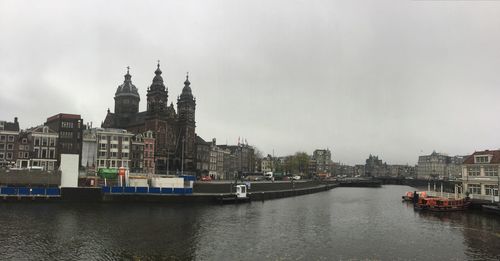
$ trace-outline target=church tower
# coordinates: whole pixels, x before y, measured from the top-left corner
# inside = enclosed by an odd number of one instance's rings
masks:
[[[192,94],[192,91],[190,85],[189,77],[187,74],[182,92],[177,101],[177,107],[179,130],[180,137],[183,144],[184,149],[185,169],[190,170],[194,170],[195,144],[195,113],[196,101]]]
[[[124,74],[125,79],[123,83],[117,88],[114,99],[115,99],[115,114],[126,117],[133,114],[138,113],[139,109],[140,96],[139,96],[137,88],[133,85],[131,80],[131,76],[129,72],[129,67],[127,67],[127,72],[125,76]]]
[[[168,104],[168,89],[165,87],[162,76],[161,77],[162,72],[160,68],[159,60],[152,83],[147,92],[147,110],[148,114],[161,114],[167,112]]]

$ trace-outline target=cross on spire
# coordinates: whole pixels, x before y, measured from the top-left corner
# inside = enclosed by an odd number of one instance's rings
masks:
[[[157,60],[158,64],[157,65],[158,69],[160,66],[160,60]]]
[[[127,75],[129,72],[130,66],[125,67],[127,68]]]

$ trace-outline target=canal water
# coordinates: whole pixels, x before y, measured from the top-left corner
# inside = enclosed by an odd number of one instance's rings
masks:
[[[0,260],[228,260],[417,260],[500,260],[500,217],[479,212],[458,213],[437,213],[415,212],[411,206],[401,201],[401,195],[413,188],[403,186],[384,186],[380,188],[337,188],[330,191],[302,196],[238,205],[196,205],[128,204],[77,204],[45,203],[0,203]]]

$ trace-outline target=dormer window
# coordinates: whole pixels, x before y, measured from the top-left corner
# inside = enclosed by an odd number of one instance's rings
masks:
[[[491,155],[482,155],[478,156],[474,156],[474,159],[476,164],[481,163],[489,163],[491,158]]]

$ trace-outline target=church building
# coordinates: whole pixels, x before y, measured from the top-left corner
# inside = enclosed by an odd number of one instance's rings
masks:
[[[103,128],[116,128],[125,129],[133,133],[143,133],[147,131],[152,131],[155,139],[154,151],[156,171],[157,174],[167,174],[167,169],[170,174],[178,172],[195,172],[195,166],[194,162],[195,156],[195,114],[196,100],[193,95],[190,85],[189,77],[187,74],[182,92],[177,99],[177,112],[173,103],[168,104],[168,90],[165,86],[159,62],[152,83],[147,90],[147,110],[139,113],[139,108],[140,96],[136,87],[131,80],[131,76],[128,68],[123,84],[119,85],[116,91],[114,99],[115,101],[114,114],[108,109],[106,117],[102,125]]]

